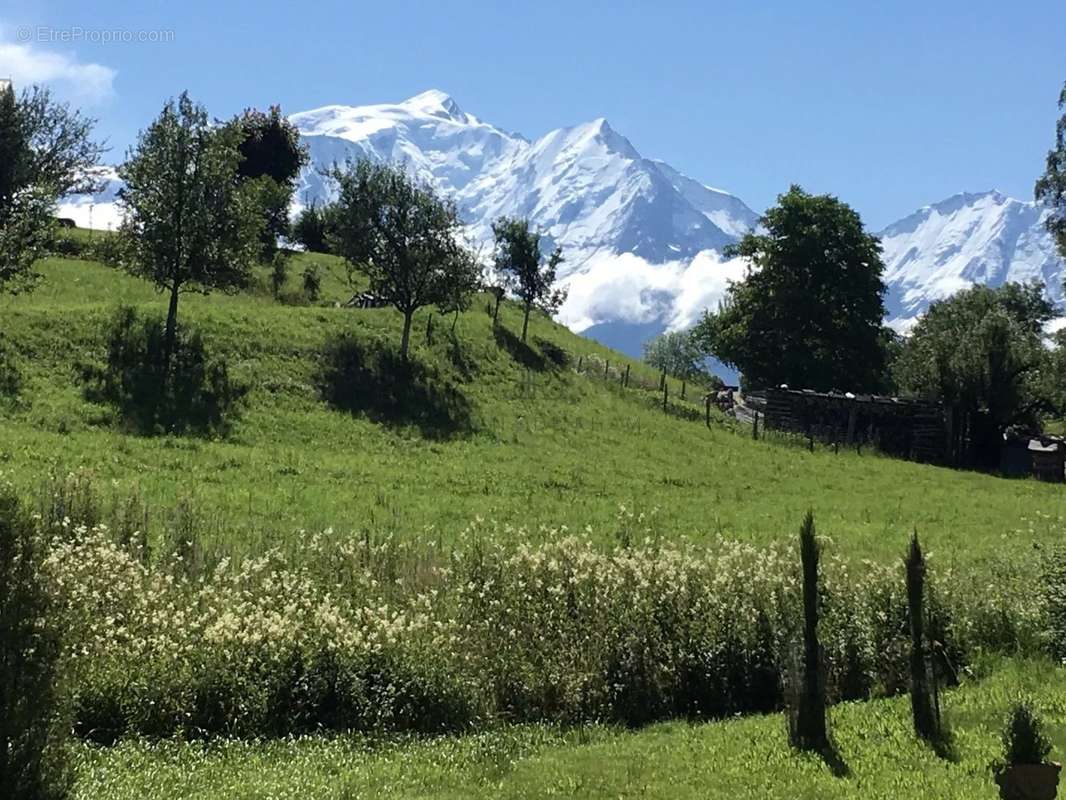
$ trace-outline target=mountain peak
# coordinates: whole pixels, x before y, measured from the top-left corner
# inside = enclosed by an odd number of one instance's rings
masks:
[[[465,120],[466,115],[450,95],[440,90],[430,89],[408,99],[400,104],[406,107],[419,110],[435,116],[444,116],[459,121]]]

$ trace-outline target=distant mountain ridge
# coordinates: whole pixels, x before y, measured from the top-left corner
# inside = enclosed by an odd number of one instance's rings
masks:
[[[743,264],[723,258],[723,249],[758,224],[758,215],[737,197],[687,176],[663,161],[646,158],[604,119],[555,130],[531,140],[478,119],[445,93],[433,89],[399,103],[356,106],[332,105],[290,115],[309,149],[310,163],[299,178],[298,204],[329,200],[331,189],[321,172],[332,164],[363,156],[398,162],[456,202],[472,243],[490,245],[492,221],[503,215],[528,217],[546,234],[546,245],[562,245],[565,259],[559,275],[571,294],[559,317],[573,329],[607,337],[613,345],[638,355],[641,343],[659,330],[690,326],[706,308],[715,308],[730,280],[743,276]],[[934,301],[972,284],[1037,279],[1044,281],[1051,299],[1062,302],[1063,263],[1043,225],[1045,212],[1034,204],[989,192],[957,195],[922,209],[881,230],[886,268],[888,320],[903,330]],[[60,211],[84,225],[91,206],[96,228],[116,223],[115,192],[119,185],[112,175],[104,194],[67,198]]]

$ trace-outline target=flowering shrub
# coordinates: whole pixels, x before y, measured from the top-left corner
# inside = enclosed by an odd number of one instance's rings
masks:
[[[136,537],[62,520],[44,533],[51,539],[43,577],[59,602],[68,636],[66,668],[78,733],[107,742],[125,733],[258,736],[333,730],[434,732],[478,727],[496,719],[637,724],[677,716],[700,718],[776,708],[781,704],[781,668],[796,637],[799,617],[797,559],[788,547],[759,548],[726,539],[709,545],[639,539],[641,521],[623,511],[619,546],[607,551],[564,529],[532,532],[473,524],[453,549],[422,539],[338,537],[331,532],[301,536],[297,548],[207,566],[182,564],[191,545],[162,558],[146,559]],[[826,651],[829,697],[839,700],[900,691],[906,688],[907,626],[902,568],[828,557],[824,562],[822,642]],[[929,626],[947,679],[982,650],[1035,647],[1042,619],[1039,597],[1020,586],[1021,564],[989,585],[955,569],[934,570]]]

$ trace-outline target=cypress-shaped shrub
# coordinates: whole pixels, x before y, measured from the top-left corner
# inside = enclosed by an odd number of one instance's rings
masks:
[[[914,728],[917,735],[924,740],[935,740],[940,732],[939,714],[933,699],[934,688],[926,655],[924,624],[924,601],[926,566],[916,531],[912,537],[905,562],[909,628],[911,640],[910,665],[910,692]]]
[[[822,750],[828,746],[826,685],[822,661],[823,656],[818,634],[820,604],[819,599],[819,546],[817,542],[813,514],[808,510],[800,531],[800,552],[802,571],[804,623],[803,633],[802,673],[798,694],[793,701],[795,706],[790,717],[790,739],[794,747],[810,750]]]

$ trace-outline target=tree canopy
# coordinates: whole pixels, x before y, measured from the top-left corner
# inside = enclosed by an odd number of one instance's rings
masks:
[[[685,380],[705,383],[711,385],[721,385],[721,380],[711,373],[706,364],[707,358],[698,341],[690,331],[674,331],[664,333],[646,342],[643,347],[643,360],[650,365],[669,374]]]
[[[242,131],[233,124],[210,126],[206,110],[183,93],[176,102],[167,101],[157,119],[142,133],[118,173],[126,184],[118,196],[126,214],[121,231],[126,248],[125,265],[131,273],[148,279],[170,294],[164,361],[170,358],[175,340],[179,294],[190,291],[234,290],[246,285],[255,259],[262,221],[256,204],[237,177]]]
[[[361,159],[343,166],[334,166],[329,174],[338,187],[338,199],[330,211],[338,253],[347,260],[351,268],[363,271],[369,278],[372,291],[392,304],[404,317],[401,351],[403,359],[408,358],[411,324],[415,311],[424,306],[454,302],[454,288],[470,268],[471,257],[460,242],[461,224],[454,204],[441,198],[429,187],[418,183],[399,165]]]
[[[1066,84],[1060,94],[1058,107],[1062,113],[1057,122],[1054,147],[1047,154],[1045,172],[1037,182],[1035,188],[1035,198],[1045,204],[1052,210],[1045,224],[1054,237],[1060,254],[1066,259]]]
[[[881,247],[878,238],[866,232],[858,213],[832,195],[813,196],[793,185],[762,218],[760,229],[746,234],[727,254],[747,259],[749,269],[743,281],[731,283],[718,311],[707,312],[694,331],[704,350],[742,372],[747,386],[758,388],[784,383],[801,388],[871,390],[881,382],[884,370],[883,323],[884,316]]]
[[[1007,283],[997,289],[979,285],[932,304],[905,342],[893,369],[901,390],[944,402],[957,410],[972,450],[966,456],[975,467],[995,467],[1004,431],[1015,425],[1031,430],[1040,426],[1040,414],[1052,406],[1045,371],[1050,355],[1043,343],[1043,325],[1055,316],[1055,308],[1045,299],[1040,283]]]
[[[540,244],[541,234],[531,228],[529,219],[501,217],[492,226],[495,243],[495,268],[503,278],[506,289],[514,293],[522,302],[524,311],[522,341],[526,341],[531,310],[536,306],[550,314],[555,312],[565,300],[566,295],[564,290],[554,288],[558,267],[563,261],[561,248],[556,247],[545,260],[542,254]]]
[[[34,86],[17,96],[9,83],[0,92],[0,291],[18,291],[32,286],[35,277],[31,267],[49,244],[54,224],[53,215],[55,200],[69,192],[93,190],[98,182],[94,169],[105,149],[91,138],[94,121],[66,104],[55,101],[48,90]]]

